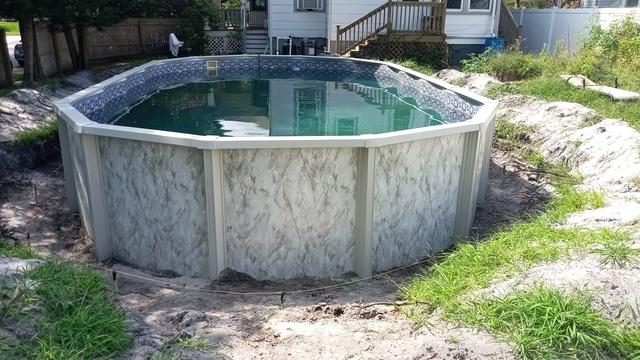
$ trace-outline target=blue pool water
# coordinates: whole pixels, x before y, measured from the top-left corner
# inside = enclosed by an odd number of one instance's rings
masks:
[[[317,136],[374,134],[437,125],[447,122],[446,118],[435,109],[419,107],[413,97],[399,97],[395,88],[381,88],[376,81],[345,82],[305,79],[261,79],[257,80],[226,80],[187,83],[158,90],[117,114],[110,122],[116,125],[203,135],[232,136]]]

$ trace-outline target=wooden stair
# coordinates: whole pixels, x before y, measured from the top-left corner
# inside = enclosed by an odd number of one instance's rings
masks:
[[[377,41],[384,35],[385,41],[404,42],[444,42],[445,38],[444,27],[445,27],[446,7],[445,2],[414,2],[388,1],[345,27],[337,26],[336,53],[345,56],[354,56],[364,48]]]

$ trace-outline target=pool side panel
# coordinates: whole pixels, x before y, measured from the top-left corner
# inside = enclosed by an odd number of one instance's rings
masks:
[[[82,138],[83,135],[75,132],[67,126],[67,132],[69,136],[69,145],[71,165],[64,164],[65,167],[64,171],[70,170],[73,174],[75,191],[80,215],[82,223],[88,235],[93,239],[94,233],[91,218],[91,211],[89,197],[88,180],[86,174],[85,158],[84,153]]]
[[[320,148],[316,149],[277,149],[225,150],[223,154],[224,181],[225,239],[227,250],[227,266],[260,279],[287,279],[307,276],[318,277],[336,276],[353,270],[358,149],[346,148]]]
[[[208,277],[207,212],[205,190],[203,154],[201,150],[186,147],[138,141],[101,137],[100,146],[103,168],[108,222],[114,257],[155,271],[169,270],[185,276]]]
[[[376,148],[373,232],[373,271],[382,271],[423,259],[429,254],[437,253],[451,245],[456,212],[456,205],[459,187],[464,140],[464,134],[455,134],[446,136],[391,145]]]

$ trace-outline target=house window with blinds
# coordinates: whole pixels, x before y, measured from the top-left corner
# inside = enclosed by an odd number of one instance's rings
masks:
[[[296,2],[296,10],[299,11],[324,11],[324,0],[295,0]]]

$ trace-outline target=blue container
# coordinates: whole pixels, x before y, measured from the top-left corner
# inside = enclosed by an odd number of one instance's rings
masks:
[[[505,42],[504,38],[498,37],[493,37],[491,38],[487,38],[485,41],[485,47],[494,51],[499,52],[505,49]]]

